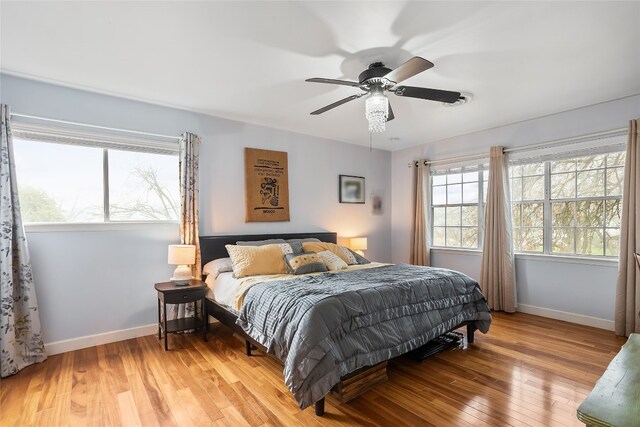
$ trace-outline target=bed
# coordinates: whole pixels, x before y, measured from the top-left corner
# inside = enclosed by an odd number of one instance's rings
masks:
[[[474,331],[487,332],[491,321],[490,312],[476,282],[461,273],[436,268],[374,263],[366,268],[299,276],[288,280],[256,281],[243,293],[242,304],[234,306],[219,290],[212,289],[205,300],[207,314],[217,319],[245,339],[247,356],[256,347],[283,362],[285,382],[301,408],[314,405],[316,414],[320,416],[324,414],[324,396],[345,376],[404,354],[447,332],[466,326],[468,343],[474,342]],[[225,245],[242,241],[315,238],[323,242],[336,243],[337,235],[331,232],[267,235],[244,235],[204,236],[200,238],[202,266],[215,259],[229,257]]]

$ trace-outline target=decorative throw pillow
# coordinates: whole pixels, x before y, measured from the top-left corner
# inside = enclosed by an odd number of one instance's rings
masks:
[[[285,259],[289,272],[296,275],[317,272],[327,272],[327,267],[320,256],[315,253],[303,253],[301,254],[289,254],[285,255]]]
[[[327,267],[329,271],[335,271],[348,268],[348,266],[343,260],[332,252],[327,250],[328,251],[323,251],[316,254],[320,257]]]
[[[255,275],[283,274],[288,271],[284,261],[282,244],[270,244],[261,246],[249,246],[227,245],[225,246],[230,256],[233,266],[234,278],[240,278]]]
[[[220,273],[229,272],[233,272],[233,266],[232,262],[230,258],[220,258],[209,262],[203,267],[203,274],[208,276],[210,275],[214,280],[218,277]]]
[[[353,252],[350,248],[349,250],[355,258],[356,260],[356,264],[361,264],[359,265],[366,264],[370,264],[371,262],[371,261],[360,255],[354,251]]]
[[[347,259],[347,264],[349,265],[353,265],[358,263],[354,253],[348,248],[343,246],[338,246],[339,248],[343,253]]]
[[[321,252],[326,250],[330,251],[342,259],[348,265],[356,264],[357,262],[355,258],[348,248],[343,247],[336,244],[324,242],[303,242],[302,244],[304,252]]]
[[[286,242],[287,243],[292,246],[293,253],[303,253],[302,243],[307,242],[320,242],[320,240],[316,238],[306,238],[302,239],[287,239]]]

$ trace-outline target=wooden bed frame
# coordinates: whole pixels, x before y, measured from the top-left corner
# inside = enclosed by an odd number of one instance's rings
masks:
[[[249,235],[232,235],[210,236],[200,236],[200,242],[201,260],[202,266],[215,259],[229,257],[225,245],[235,245],[237,241],[250,241],[272,239],[291,239],[316,238],[324,242],[337,243],[337,232],[314,232],[308,233],[265,234]],[[236,324],[237,317],[235,313],[229,310],[212,299],[205,298],[206,315],[213,317],[245,339],[245,347],[247,356],[251,356],[251,352],[254,347],[266,353],[266,348],[247,335],[243,329]],[[474,340],[475,322],[464,322],[451,330],[466,326],[467,330],[467,342],[472,344]],[[315,403],[315,414],[319,416],[324,415],[325,398],[324,397]],[[208,330],[208,321],[206,325]]]

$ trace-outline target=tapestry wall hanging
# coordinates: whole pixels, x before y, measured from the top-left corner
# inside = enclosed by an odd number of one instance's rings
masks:
[[[245,178],[246,222],[289,221],[288,166],[288,157],[286,152],[273,151],[249,148],[245,148]]]

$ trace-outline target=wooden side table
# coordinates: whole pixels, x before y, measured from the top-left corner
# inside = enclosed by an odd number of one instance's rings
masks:
[[[158,338],[162,340],[162,332],[164,332],[164,350],[168,351],[168,345],[167,334],[189,330],[196,330],[202,328],[205,342],[207,339],[207,323],[206,307],[204,300],[207,289],[206,283],[200,280],[190,280],[188,284],[180,286],[172,282],[166,282],[156,283],[154,287],[157,291],[158,303]],[[175,304],[190,303],[193,301],[195,310],[194,315],[190,317],[171,320],[167,320],[167,304]],[[198,308],[198,302],[200,302],[200,314]]]

